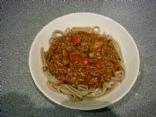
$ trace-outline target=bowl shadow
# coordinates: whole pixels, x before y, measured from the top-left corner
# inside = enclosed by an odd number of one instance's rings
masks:
[[[84,115],[90,117],[94,117],[96,113],[102,113],[103,116],[107,115],[113,117],[118,117],[111,109],[107,108],[102,109],[95,111],[82,111],[69,109],[59,106],[55,104],[55,107],[36,107],[35,105],[27,95],[14,92],[9,92],[11,93],[3,94],[1,97],[1,111],[0,113],[1,117],[53,117],[70,117],[84,117]]]

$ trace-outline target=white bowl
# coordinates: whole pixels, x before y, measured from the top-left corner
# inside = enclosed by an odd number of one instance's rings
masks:
[[[134,84],[139,74],[139,70],[140,62],[138,49],[132,37],[125,28],[123,28],[120,24],[113,20],[107,17],[98,14],[90,13],[72,13],[74,14],[70,14],[63,16],[62,16],[52,21],[42,28],[41,30],[36,36],[32,44],[29,55],[29,66],[32,77],[35,84],[44,95],[52,101],[58,104],[68,108],[74,109],[85,110],[89,110],[102,108],[110,105],[118,101],[119,100],[128,93]],[[50,37],[51,37],[52,32],[57,29],[62,30],[63,30],[68,27],[73,27],[76,26],[99,26],[102,32],[106,32],[108,34],[112,35],[120,45],[123,56],[124,62],[126,69],[126,73],[125,78],[122,83],[111,92],[108,94],[93,100],[86,100],[79,102],[71,102],[67,96],[50,90],[47,86],[47,79],[43,73],[42,70],[42,65],[41,61],[40,52],[41,47],[42,47],[47,50],[49,46],[48,42]]]

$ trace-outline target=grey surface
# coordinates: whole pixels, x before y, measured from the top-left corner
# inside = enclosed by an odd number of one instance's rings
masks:
[[[112,1],[104,0],[94,1],[90,0],[80,0],[74,1],[60,0],[59,2],[56,0],[41,0],[43,1],[35,0],[30,1],[24,0],[6,0],[1,0],[0,3],[0,62],[1,67],[0,70],[1,90],[2,88],[1,97],[2,109],[1,116],[4,117],[67,117],[105,117],[155,117],[156,115],[156,1],[153,0],[149,1],[142,0],[142,1],[127,0],[129,2],[125,2],[126,0],[116,0]],[[136,83],[130,92],[125,97],[115,104],[107,108],[95,111],[83,111],[71,110],[57,105],[51,102],[44,97],[35,86],[33,82],[29,71],[28,64],[28,60],[29,50],[32,42],[35,36],[40,29],[49,22],[57,17],[70,13],[75,12],[92,12],[104,15],[109,17],[117,21],[127,29],[133,37],[138,47],[140,52],[141,62],[141,74]]]

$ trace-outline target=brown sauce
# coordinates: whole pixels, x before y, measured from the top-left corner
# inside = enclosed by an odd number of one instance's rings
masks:
[[[46,53],[45,58],[48,69],[52,75],[62,83],[67,84],[81,84],[86,85],[90,87],[98,87],[102,86],[103,83],[110,80],[114,75],[114,73],[122,69],[120,62],[121,60],[112,42],[113,41],[109,39],[108,40],[106,36],[101,36],[97,34],[80,31],[76,32],[71,32],[65,35],[58,38],[54,39],[50,45],[50,47]]]

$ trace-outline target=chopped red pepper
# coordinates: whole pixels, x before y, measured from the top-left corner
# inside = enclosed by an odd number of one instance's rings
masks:
[[[77,35],[72,35],[72,41],[74,45],[76,45],[80,43],[80,41],[81,41],[79,36]]]
[[[70,56],[70,60],[74,62],[77,61],[79,61],[81,59],[80,55],[75,54]]]
[[[81,62],[83,65],[87,65],[88,63],[88,59],[87,58],[83,58],[81,61]]]

